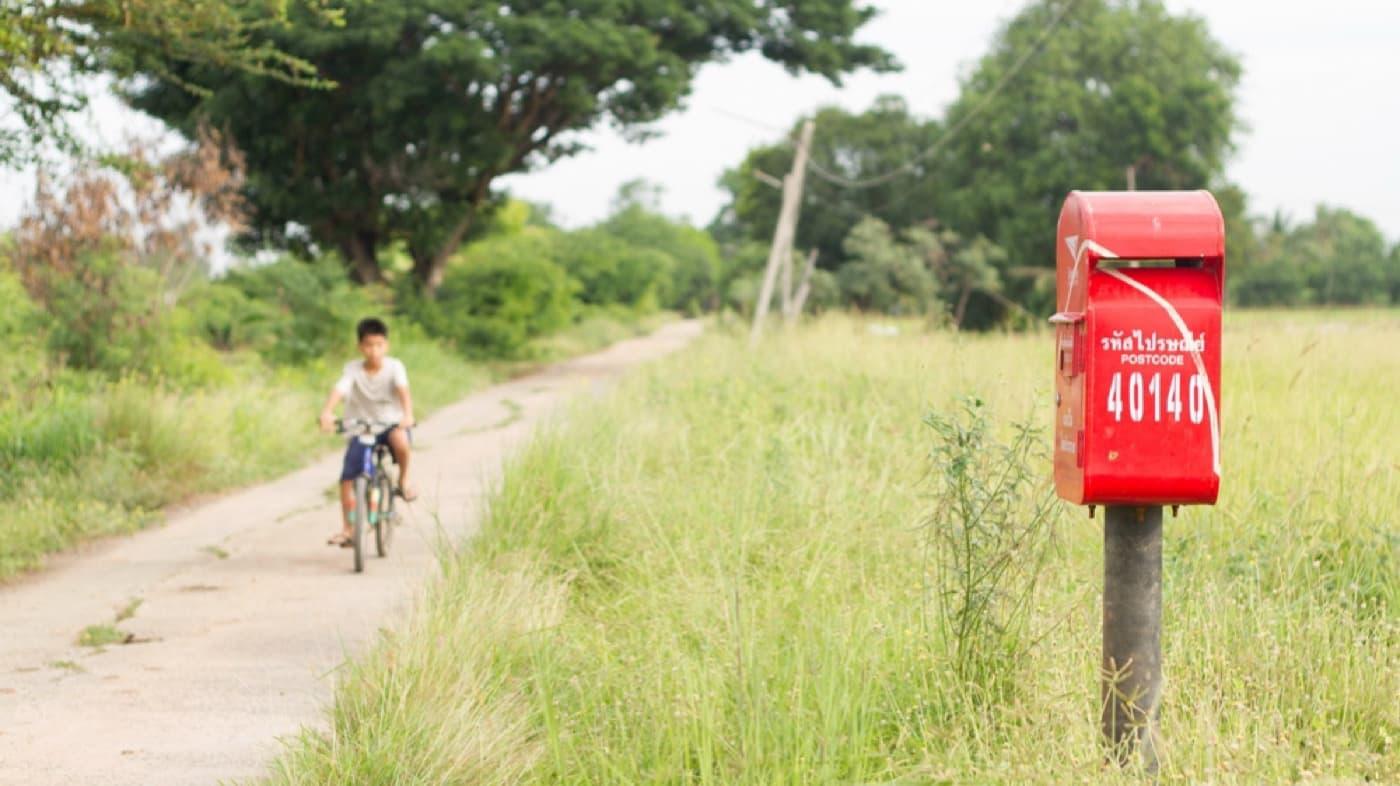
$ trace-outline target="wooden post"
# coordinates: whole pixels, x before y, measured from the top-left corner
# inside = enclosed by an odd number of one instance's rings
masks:
[[[793,251],[789,245],[781,255],[780,296],[780,310],[785,323],[789,321],[792,306],[793,294]]]
[[[785,318],[788,323],[793,322],[801,314],[810,291],[811,278],[814,272],[819,251],[814,247],[809,253],[800,284],[792,299],[790,312],[785,313]]]
[[[808,120],[803,125],[791,172],[784,179],[783,201],[758,299],[755,304],[754,319],[751,330],[750,343],[756,343],[761,333],[763,323],[767,316],[774,289],[784,254],[790,255],[800,210],[800,203],[811,140],[814,132],[814,121]]]

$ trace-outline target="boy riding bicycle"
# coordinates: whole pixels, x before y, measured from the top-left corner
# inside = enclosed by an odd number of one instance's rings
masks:
[[[392,425],[376,435],[376,443],[388,445],[399,467],[399,494],[409,502],[417,497],[408,479],[411,455],[411,429],[415,425],[406,369],[400,360],[388,356],[388,328],[384,322],[375,318],[365,318],[357,324],[358,347],[363,359],[347,363],[339,380],[333,388],[319,417],[320,427],[329,433],[335,426],[334,410],[341,401],[345,402],[345,418]],[[328,540],[328,544],[349,547],[353,538],[352,515],[355,511],[354,481],[363,466],[364,447],[352,436],[348,443],[340,478],[340,493],[342,508],[342,531]]]

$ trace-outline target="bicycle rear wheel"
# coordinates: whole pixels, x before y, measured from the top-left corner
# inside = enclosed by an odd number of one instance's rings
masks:
[[[352,537],[353,551],[353,568],[356,573],[363,572],[364,528],[366,520],[371,514],[369,494],[369,483],[367,477],[361,476],[354,481],[355,508],[352,514],[353,533]]]
[[[377,555],[384,558],[388,554],[393,528],[394,503],[393,484],[387,471],[381,470],[374,479],[378,492],[378,509],[374,525]]]

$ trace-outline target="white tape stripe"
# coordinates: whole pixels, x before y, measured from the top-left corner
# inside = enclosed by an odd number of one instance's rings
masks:
[[[1066,236],[1066,243],[1074,257],[1074,264],[1069,275],[1064,304],[1060,310],[1063,312],[1068,310],[1078,271],[1086,251],[1093,249],[1102,258],[1117,258],[1117,255],[1091,239],[1087,239],[1080,243],[1077,235]]]
[[[1207,394],[1206,401],[1210,421],[1212,445],[1213,469],[1218,478],[1221,474],[1220,445],[1220,432],[1214,391],[1199,351],[1192,349],[1191,354],[1198,373],[1205,381]],[[1144,294],[1163,308],[1181,333],[1183,340],[1187,341],[1189,346],[1194,346],[1193,337],[1179,313],[1170,303],[1152,289],[1115,269],[1102,267],[1102,271],[1120,280]]]

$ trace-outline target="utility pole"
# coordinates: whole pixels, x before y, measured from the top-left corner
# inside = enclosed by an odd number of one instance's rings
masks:
[[[754,319],[750,339],[751,344],[756,343],[762,331],[762,325],[767,315],[780,268],[786,256],[788,271],[785,292],[789,293],[792,243],[798,220],[806,167],[815,126],[813,120],[807,120],[803,125],[791,172],[784,178],[782,204],[758,300],[755,305]]]
[[[781,254],[780,297],[780,310],[785,323],[788,321],[792,306],[793,294],[793,252],[790,246]]]
[[[819,252],[818,248],[812,248],[809,254],[800,284],[791,299],[789,310],[785,311],[784,315],[786,323],[790,324],[800,315],[810,292],[810,285]]]

